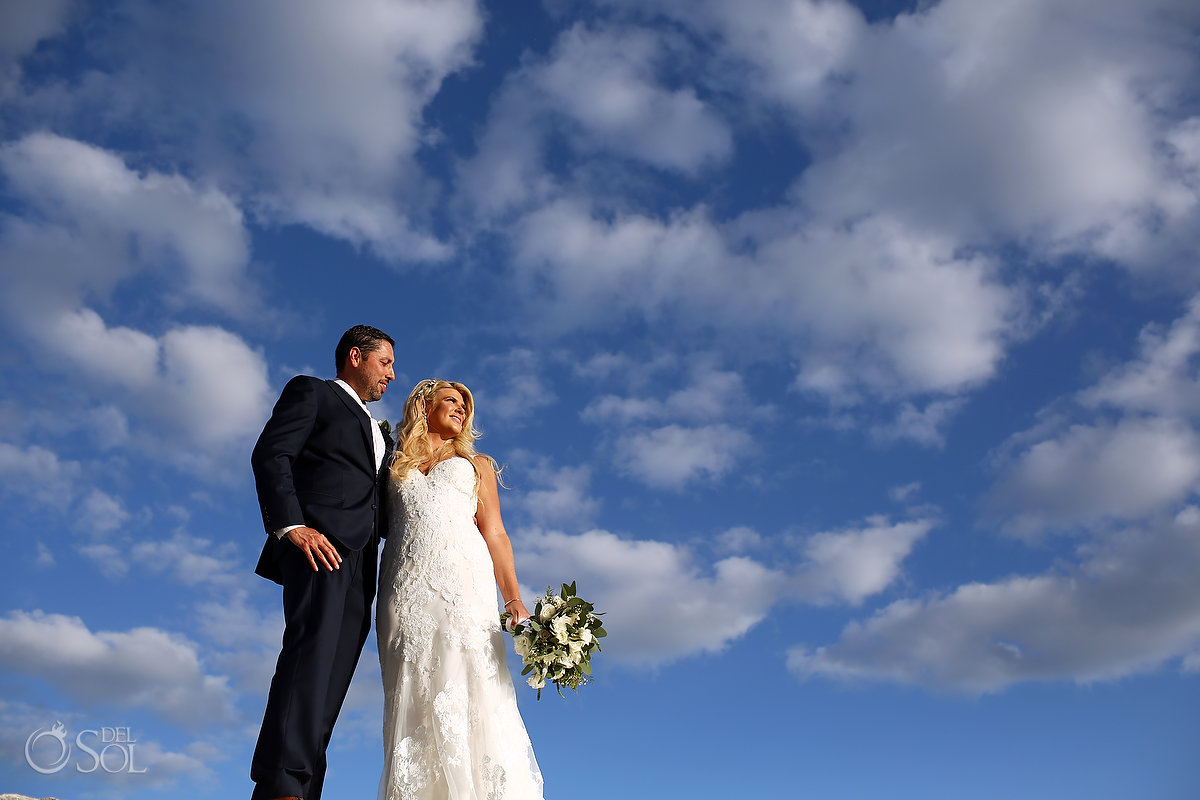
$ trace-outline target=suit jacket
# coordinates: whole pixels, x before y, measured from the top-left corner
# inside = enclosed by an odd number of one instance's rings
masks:
[[[376,470],[370,416],[334,381],[298,375],[286,384],[254,448],[251,460],[263,520],[268,536],[255,572],[280,584],[283,580],[275,560],[275,548],[292,544],[277,540],[273,531],[292,525],[307,525],[352,551],[374,544],[380,528],[379,506],[386,469]],[[387,448],[383,464],[389,464],[390,441],[385,437]]]

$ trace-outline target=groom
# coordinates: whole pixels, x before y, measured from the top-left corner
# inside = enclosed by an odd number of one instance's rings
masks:
[[[344,333],[336,348],[337,380],[298,376],[287,383],[253,450],[252,465],[267,538],[255,572],[282,585],[285,629],[250,774],[256,785],[251,800],[286,798],[319,800],[326,769],[326,748],[370,626],[370,611],[375,589],[383,465],[391,446],[367,412],[365,403],[380,399],[394,375],[393,339],[376,328],[359,324]]]

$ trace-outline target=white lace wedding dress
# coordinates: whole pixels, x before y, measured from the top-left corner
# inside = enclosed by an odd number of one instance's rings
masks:
[[[505,635],[500,626],[496,586],[489,551],[474,521],[476,503],[474,468],[467,459],[456,457],[437,463],[427,476],[414,469],[388,493],[391,520],[381,562],[377,617],[378,644],[385,695],[384,737],[385,757],[379,800],[543,800],[542,779],[517,704],[506,662]]]

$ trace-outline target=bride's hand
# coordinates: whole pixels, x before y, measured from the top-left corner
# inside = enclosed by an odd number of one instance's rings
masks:
[[[517,599],[516,601],[508,605],[507,609],[512,615],[509,621],[510,627],[522,624],[531,617],[531,616],[521,600]]]

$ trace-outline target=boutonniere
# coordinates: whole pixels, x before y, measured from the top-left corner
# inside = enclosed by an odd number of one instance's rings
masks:
[[[391,427],[390,422],[386,419],[378,420],[378,425],[385,439],[391,439]]]

